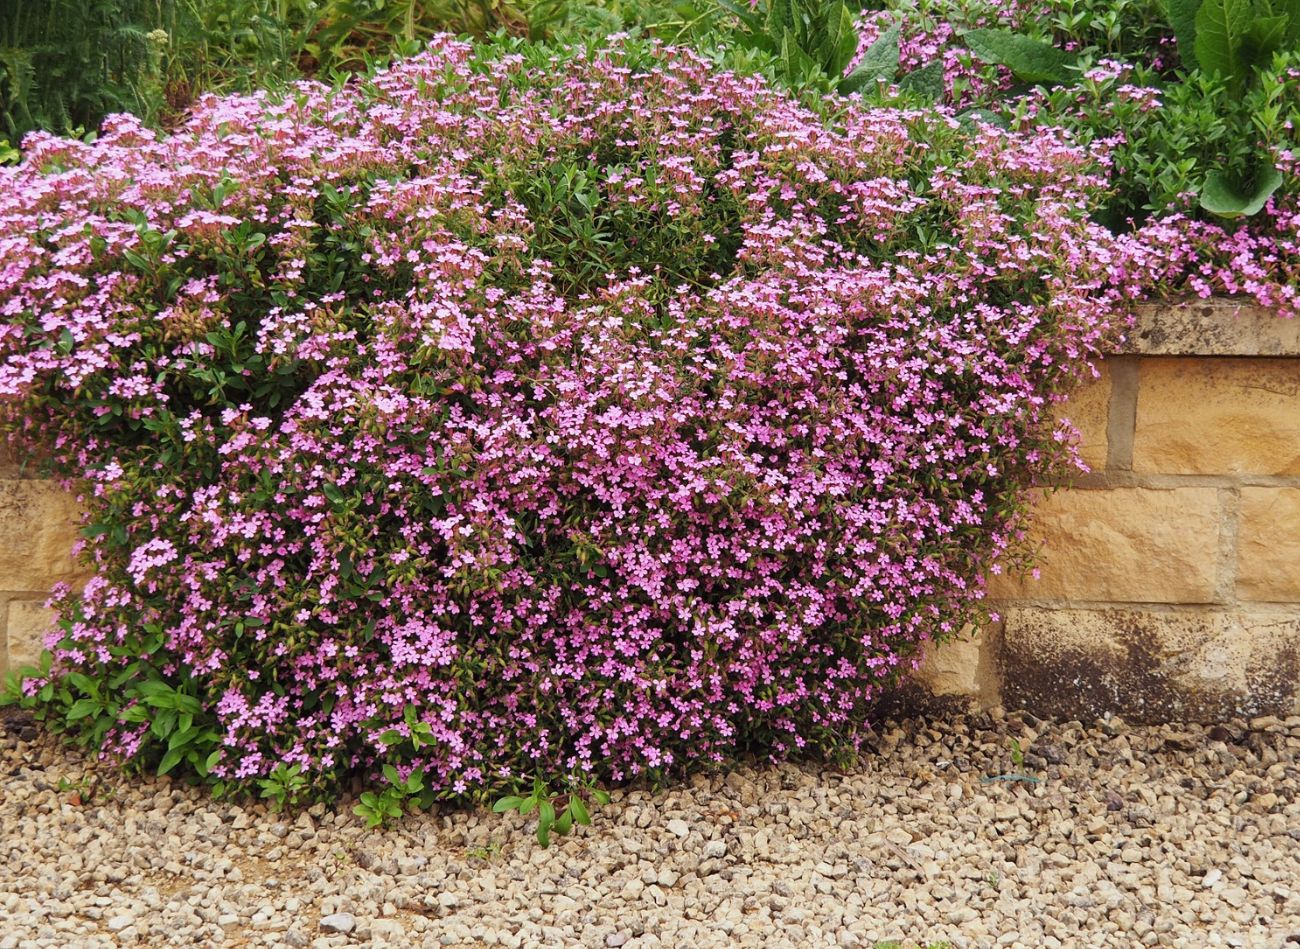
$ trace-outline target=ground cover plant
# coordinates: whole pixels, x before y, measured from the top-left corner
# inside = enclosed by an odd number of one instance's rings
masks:
[[[22,683],[23,698],[54,726],[127,761],[290,802],[361,770],[388,782],[361,805],[378,822],[407,802],[508,792],[558,826],[583,820],[586,783],[665,774],[747,752],[779,755],[852,752],[861,738],[871,700],[913,662],[920,646],[982,616],[983,577],[999,561],[1015,563],[1027,490],[1070,461],[1070,433],[1052,420],[1052,404],[1122,326],[1116,305],[1144,275],[1140,247],[1114,238],[1087,215],[1105,176],[1056,132],[964,124],[943,110],[870,108],[843,99],[816,113],[758,79],[720,71],[697,55],[628,39],[600,52],[519,45],[483,51],[443,38],[429,50],[359,84],[300,84],[286,97],[205,98],[176,134],[160,137],[129,117],[113,118],[95,144],[36,135],[19,167],[0,171],[0,390],[5,428],[84,495],[91,579],[83,592],[61,591],[50,664]],[[547,789],[573,791],[557,810]]]

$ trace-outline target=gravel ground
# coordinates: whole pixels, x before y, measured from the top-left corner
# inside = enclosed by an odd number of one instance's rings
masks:
[[[1198,726],[1052,723],[996,710],[968,718],[883,724],[873,753],[849,772],[789,764],[702,777],[657,795],[626,789],[595,814],[593,826],[542,851],[522,818],[450,811],[409,817],[389,830],[366,831],[348,803],[287,815],[217,802],[166,778],[128,782],[52,743],[21,718],[0,718],[0,828],[0,947],[144,946],[874,946],[894,939],[904,946],[1255,946],[1286,949],[1300,941],[1300,717]],[[982,781],[1015,771],[1040,779]],[[1025,750],[1021,766],[1012,761],[1013,739]]]

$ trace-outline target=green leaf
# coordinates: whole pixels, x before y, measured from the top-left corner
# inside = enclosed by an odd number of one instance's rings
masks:
[[[1006,66],[1020,80],[1033,83],[1059,83],[1068,81],[1071,77],[1068,67],[1075,63],[1075,56],[1046,43],[1024,35],[1001,29],[984,28],[967,31],[962,37],[973,53],[986,62]]]
[[[1176,41],[1178,51],[1185,67],[1190,70],[1198,67],[1195,49],[1196,27],[1196,16],[1203,0],[1168,0],[1168,15]]]
[[[818,69],[817,65],[800,45],[793,31],[787,28],[783,36],[781,47],[781,62],[785,69],[787,78],[792,82],[797,83],[814,74]]]
[[[593,789],[591,793],[594,800],[603,806],[609,805],[611,801],[610,795],[605,791],[601,789]]]
[[[493,813],[503,813],[510,810],[517,810],[523,802],[523,798],[516,796],[506,796],[497,800],[492,807]]]
[[[827,14],[827,35],[822,44],[824,68],[828,75],[835,77],[841,76],[856,52],[858,44],[858,36],[853,15],[842,1],[833,4]]]
[[[1282,183],[1282,175],[1276,168],[1269,166],[1257,175],[1252,187],[1242,189],[1227,175],[1220,171],[1210,172],[1201,190],[1200,204],[1203,209],[1219,217],[1232,218],[1251,216],[1261,211],[1268,199]]]
[[[553,826],[554,831],[562,836],[568,834],[572,828],[574,821],[571,806],[559,814]]]
[[[581,798],[574,796],[570,802],[569,808],[572,813],[575,822],[582,825],[590,825],[590,816],[585,804]]]
[[[539,825],[549,828],[555,823],[556,815],[555,809],[552,803],[548,800],[543,799],[539,804]]]
[[[860,91],[871,83],[892,78],[897,71],[900,59],[899,28],[895,26],[884,32],[875,40],[867,50],[858,66],[839,83],[839,91],[843,94],[849,94]]]
[[[913,94],[930,102],[936,103],[942,101],[945,91],[943,77],[943,65],[941,61],[935,61],[903,75],[898,84],[900,89]]]
[[[993,111],[982,108],[972,108],[959,113],[957,118],[963,125],[974,128],[982,124],[988,124],[1004,130],[1009,129],[1009,124],[1006,118]]]
[[[99,702],[93,699],[87,698],[83,698],[74,703],[69,710],[66,716],[66,721],[73,721],[81,719],[97,713],[100,708]]]
[[[765,25],[766,32],[773,37],[781,35],[794,23],[794,19],[791,0],[770,0]]]
[[[177,765],[183,759],[184,753],[184,748],[172,748],[165,753],[158,767],[158,775],[165,775]]]
[[[1195,50],[1199,67],[1206,72],[1242,83],[1249,75],[1249,69],[1242,56],[1244,39],[1253,19],[1250,0],[1205,0],[1196,15],[1196,29]]]
[[[1284,14],[1264,17],[1256,17],[1247,33],[1244,48],[1244,58],[1249,66],[1264,67],[1270,62],[1274,53],[1283,48],[1289,23],[1289,17]]]
[[[182,748],[191,743],[197,732],[196,728],[186,730],[178,729],[171,734],[168,743],[169,750]]]

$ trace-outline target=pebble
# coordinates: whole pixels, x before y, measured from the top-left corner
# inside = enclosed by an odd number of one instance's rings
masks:
[[[344,933],[350,933],[356,928],[357,922],[356,918],[353,914],[345,912],[339,912],[322,917],[318,926],[323,932]]]
[[[351,799],[278,814],[256,801],[220,803],[178,781],[123,776],[28,728],[12,729],[0,713],[0,826],[5,829],[6,860],[0,863],[0,948],[117,945],[240,945],[250,949],[469,946],[741,947],[874,947],[881,945],[1066,949],[1078,945],[1278,947],[1300,929],[1300,718],[1149,727],[1111,719],[1104,728],[1040,720],[998,708],[985,715],[879,723],[880,749],[846,770],[787,764],[706,774],[656,792],[614,788],[614,804],[593,810],[593,823],[539,848],[533,820],[444,807],[371,831],[353,815]],[[1007,747],[1013,736],[1027,749],[1023,767],[1039,784],[980,781],[1006,772]],[[56,789],[95,775],[103,792],[74,807]]]

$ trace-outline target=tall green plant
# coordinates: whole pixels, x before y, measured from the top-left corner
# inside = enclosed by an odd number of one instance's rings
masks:
[[[1300,0],[1169,0],[1170,18],[1185,66],[1203,72],[1226,85],[1234,102],[1244,102],[1265,84],[1276,55],[1300,48]],[[1213,169],[1206,177],[1200,192],[1200,206],[1213,215],[1230,218],[1257,214],[1280,185],[1283,178],[1266,153],[1255,148],[1247,161]],[[1242,134],[1253,135],[1254,115],[1244,115],[1240,124]]]
[[[94,126],[109,111],[149,112],[159,96],[157,41],[149,33],[159,24],[161,5],[167,0],[9,0],[0,6],[0,135],[16,141],[31,129],[42,128],[65,132]]]

